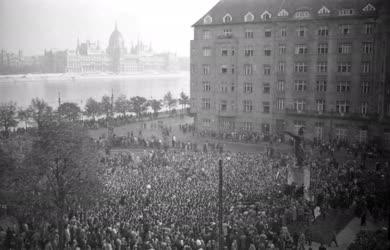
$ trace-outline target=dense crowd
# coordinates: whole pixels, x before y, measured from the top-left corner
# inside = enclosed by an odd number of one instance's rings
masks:
[[[259,153],[236,153],[226,152],[218,154],[209,150],[195,150],[191,147],[183,148],[172,140],[172,148],[168,150],[155,149],[136,153],[125,152],[105,154],[101,154],[101,162],[105,167],[105,172],[101,177],[105,187],[105,196],[89,210],[78,209],[71,211],[65,219],[65,238],[67,249],[218,249],[217,232],[218,170],[217,163],[218,159],[223,159],[224,197],[223,209],[224,219],[223,230],[224,244],[227,249],[253,250],[258,249],[301,249],[311,242],[311,232],[305,228],[321,215],[325,216],[328,210],[334,208],[346,209],[354,205],[357,215],[362,217],[362,225],[369,211],[375,218],[383,217],[386,206],[385,170],[389,167],[378,164],[375,169],[366,167],[359,159],[340,162],[333,158],[334,146],[321,144],[321,154],[310,154],[306,160],[311,167],[311,178],[310,197],[305,199],[303,188],[292,185],[286,185],[288,167],[294,165],[294,156],[287,154],[272,154],[268,151]],[[57,249],[59,237],[54,223],[35,224],[27,220],[18,230],[9,229],[0,233],[0,242],[5,249]],[[288,226],[295,223],[302,223],[300,231],[290,232]],[[138,138],[133,135],[128,138]]]

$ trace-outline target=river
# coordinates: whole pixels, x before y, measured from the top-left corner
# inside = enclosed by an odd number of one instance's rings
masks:
[[[57,107],[59,94],[62,102],[72,102],[76,103],[82,107],[84,107],[86,100],[91,97],[100,101],[101,97],[105,95],[111,96],[112,90],[115,98],[122,93],[128,97],[137,96],[148,98],[162,99],[169,90],[172,94],[177,99],[182,91],[188,95],[190,86],[189,81],[189,72],[181,72],[179,73],[155,74],[133,75],[70,75],[66,74],[56,75],[36,75],[0,76],[0,102],[6,102],[11,101],[16,102],[18,106],[27,107],[33,98],[42,98],[53,107]]]

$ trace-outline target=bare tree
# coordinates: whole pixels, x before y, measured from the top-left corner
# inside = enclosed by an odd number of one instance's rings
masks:
[[[3,128],[5,136],[8,137],[9,133],[9,129],[13,127],[17,126],[16,113],[16,104],[12,102],[7,102],[9,103],[1,103],[0,106],[0,126]]]

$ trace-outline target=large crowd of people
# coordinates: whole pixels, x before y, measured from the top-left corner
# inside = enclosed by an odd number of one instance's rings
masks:
[[[223,152],[221,143],[210,143],[201,145],[188,141],[179,141],[173,133],[172,128],[157,125],[151,128],[161,132],[162,136],[144,137],[141,129],[136,133],[130,132],[125,136],[113,136],[111,143],[102,137],[95,142],[107,150],[101,152],[100,163],[104,165],[105,171],[100,177],[104,187],[104,193],[98,203],[88,209],[74,209],[64,218],[66,249],[119,249],[206,250],[218,249],[218,160],[222,159],[223,169],[223,239],[225,249],[234,250],[303,249],[307,245],[311,245],[312,237],[309,226],[332,209],[344,210],[353,207],[363,226],[369,212],[375,219],[384,218],[387,205],[386,172],[390,166],[378,163],[374,168],[367,166],[364,151],[377,152],[376,148],[371,148],[334,142],[310,144],[304,165],[310,166],[311,185],[308,190],[294,184],[287,186],[288,169],[295,164],[295,155],[275,152],[271,146],[264,151],[255,153]],[[0,234],[0,249],[57,249],[59,242],[59,232],[54,221],[38,223],[28,220],[22,222],[18,228],[1,229]],[[335,157],[335,151],[345,150],[351,157],[341,160]],[[184,133],[194,133],[193,125],[180,125],[179,130]],[[290,230],[288,226],[300,223],[299,230]],[[120,151],[110,151],[112,147],[128,148]],[[130,153],[127,149],[135,146],[141,148]]]
[[[71,211],[65,219],[65,242],[68,249],[218,249],[217,230],[218,172],[217,161],[222,158],[224,183],[223,194],[223,232],[224,246],[228,249],[302,249],[311,242],[311,232],[305,228],[321,215],[326,215],[327,210],[333,208],[345,209],[355,205],[357,215],[361,216],[363,222],[368,211],[376,218],[383,217],[386,208],[385,167],[379,164],[374,169],[368,168],[358,160],[339,162],[333,158],[331,147],[316,156],[312,155],[307,158],[307,164],[311,164],[311,176],[310,199],[304,198],[302,188],[286,185],[288,167],[294,164],[294,156],[289,154],[271,154],[267,152],[251,153],[211,152],[207,150],[193,150],[174,147],[169,150],[156,149],[130,153],[126,151],[101,155],[101,162],[105,167],[105,173],[101,176],[105,189],[105,197],[90,210],[78,209]],[[56,249],[59,241],[58,230],[54,223],[35,224],[25,220],[19,230],[10,229],[0,232],[1,246],[7,249]],[[287,226],[300,222],[304,225],[300,231],[290,232]]]

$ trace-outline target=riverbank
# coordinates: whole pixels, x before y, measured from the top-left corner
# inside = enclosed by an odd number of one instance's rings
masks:
[[[139,72],[115,74],[111,73],[71,73],[49,74],[29,74],[7,75],[0,75],[0,83],[5,82],[19,82],[44,81],[70,81],[75,82],[79,80],[104,79],[117,79],[140,78],[166,78],[183,77],[189,75],[188,71],[169,72],[163,71],[160,72],[156,71],[150,71],[148,72]]]

